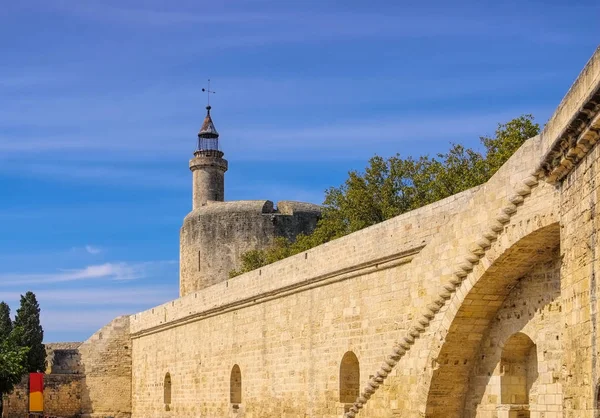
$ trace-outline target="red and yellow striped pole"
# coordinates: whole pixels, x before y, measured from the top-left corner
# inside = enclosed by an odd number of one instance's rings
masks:
[[[29,409],[30,413],[43,413],[44,405],[43,399],[44,379],[44,373],[30,373],[29,380],[30,380],[29,385],[30,390],[29,397]]]

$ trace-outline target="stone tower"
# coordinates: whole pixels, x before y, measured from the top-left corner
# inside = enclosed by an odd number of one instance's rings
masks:
[[[224,153],[220,150],[218,133],[211,118],[211,107],[207,105],[207,113],[198,136],[198,145],[193,157],[188,164],[193,175],[193,209],[185,218],[180,233],[180,295],[182,296],[227,280],[231,271],[240,267],[242,255],[249,250],[262,249],[271,246],[275,237],[284,237],[292,242],[299,233],[308,234],[313,231],[320,216],[320,206],[310,203],[287,201],[278,202],[276,206],[270,200],[224,201],[224,175],[228,168],[228,163],[223,157]]]
[[[193,210],[203,206],[209,201],[216,201],[220,202],[224,201],[224,174],[228,168],[228,162],[223,157],[224,153],[219,148],[219,134],[215,127],[210,114],[211,106],[208,104],[206,117],[198,134],[198,142],[197,149],[194,153],[194,158],[190,160],[189,167],[193,174]]]

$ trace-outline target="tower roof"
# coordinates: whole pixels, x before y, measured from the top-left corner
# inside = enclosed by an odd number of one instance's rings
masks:
[[[207,114],[204,120],[201,128],[198,134],[199,137],[208,138],[218,138],[219,134],[215,127],[210,114],[211,107],[209,104],[206,108],[207,110]]]

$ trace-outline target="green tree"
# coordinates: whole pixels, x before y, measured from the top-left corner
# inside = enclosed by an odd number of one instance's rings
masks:
[[[26,370],[28,348],[19,346],[12,338],[8,337],[0,342],[0,416],[3,416],[3,395],[10,393],[16,384],[20,382],[27,369]]]
[[[46,354],[45,347],[43,343],[43,329],[40,323],[40,308],[34,293],[29,290],[25,295],[21,295],[20,306],[17,311],[14,323],[15,329],[20,328],[16,340],[19,346],[29,348],[27,355],[27,372],[44,372],[46,363]]]
[[[291,244],[288,240],[282,237],[278,237],[274,241],[273,245],[265,250],[251,250],[246,252],[241,255],[242,262],[242,266],[240,270],[234,270],[229,273],[230,278],[255,269],[293,255]]]
[[[24,347],[19,347],[17,343],[17,335],[20,333],[20,329],[13,329],[13,324],[10,315],[10,307],[4,302],[0,302],[0,416],[2,416],[3,408],[3,395],[11,392],[16,384],[20,381],[22,377],[26,372],[26,361],[28,348]]]
[[[450,196],[486,182],[510,157],[525,141],[539,133],[539,126],[531,115],[523,115],[497,127],[494,137],[479,137],[485,153],[453,143],[448,152],[438,154],[434,157],[425,156],[402,158],[399,154],[387,159],[377,156],[371,158],[364,172],[351,171],[343,185],[327,189],[322,211],[322,218],[311,235],[300,235],[293,243],[283,239],[276,239],[272,247],[262,250],[252,250],[242,255],[242,267],[230,273],[231,277],[254,269],[386,220],[398,215]]]
[[[4,341],[11,333],[13,328],[11,319],[10,314],[10,309],[9,305],[4,302],[0,302],[0,341]]]
[[[479,137],[486,149],[487,153],[486,157],[488,174],[491,177],[512,155],[526,140],[539,134],[540,130],[539,124],[535,123],[533,115],[527,114],[514,119],[504,124],[499,124],[494,137]]]

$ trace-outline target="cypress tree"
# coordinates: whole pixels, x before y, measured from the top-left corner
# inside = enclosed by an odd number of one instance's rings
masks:
[[[0,302],[0,342],[4,341],[10,334],[12,330],[12,321],[10,315],[10,307],[4,302]]]
[[[45,347],[43,343],[43,329],[40,323],[40,307],[33,292],[29,291],[23,296],[21,294],[20,307],[17,311],[14,323],[14,328],[19,330],[17,338],[20,346],[30,348],[27,357],[27,372],[44,372],[46,364],[46,354]]]

